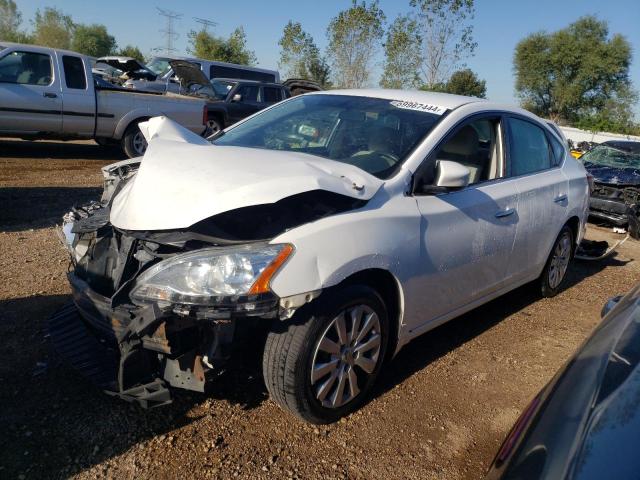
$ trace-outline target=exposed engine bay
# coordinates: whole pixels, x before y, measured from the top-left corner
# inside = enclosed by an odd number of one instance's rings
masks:
[[[590,215],[595,218],[605,221],[614,225],[627,228],[631,237],[640,239],[640,188],[636,185],[612,184],[608,184],[596,182],[590,200]]]

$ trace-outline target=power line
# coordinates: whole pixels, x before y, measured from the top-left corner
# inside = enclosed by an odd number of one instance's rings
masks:
[[[212,27],[217,26],[217,22],[197,17],[193,17],[193,18],[196,22],[201,24],[203,25],[202,29],[206,32],[208,27],[210,26]]]
[[[160,15],[166,17],[166,24],[165,28],[160,30],[160,31],[165,37],[166,42],[165,47],[165,53],[169,54],[177,52],[177,49],[174,48],[174,41],[180,36],[175,31],[174,26],[174,22],[182,18],[183,14],[160,8],[156,7]]]

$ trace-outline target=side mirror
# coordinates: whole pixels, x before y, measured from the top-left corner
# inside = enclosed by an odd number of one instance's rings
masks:
[[[242,95],[240,94],[234,94],[232,98],[232,102],[240,102],[242,99]]]
[[[440,187],[444,187],[454,189],[466,187],[469,184],[470,174],[469,170],[461,164],[457,162],[446,160],[436,160],[436,173],[435,186]]]
[[[622,298],[622,295],[618,295],[609,299],[603,307],[601,311],[601,318],[604,318],[619,302]]]

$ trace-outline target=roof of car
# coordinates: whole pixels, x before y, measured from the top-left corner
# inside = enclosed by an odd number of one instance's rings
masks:
[[[88,58],[92,58],[89,56],[75,51],[39,45],[33,44],[27,44],[11,42],[7,42],[3,41],[2,46],[6,48],[16,47],[23,48],[28,51],[29,50],[36,51],[40,49],[52,51],[55,51],[62,54],[68,54],[76,56],[80,56]]]
[[[486,100],[480,98],[436,92],[411,90],[383,89],[345,89],[341,90],[329,90],[310,93],[316,95],[330,94],[337,95],[345,95],[367,97],[410,102],[417,102],[426,104],[435,105],[448,109],[454,109],[462,105],[474,102],[486,102]]]

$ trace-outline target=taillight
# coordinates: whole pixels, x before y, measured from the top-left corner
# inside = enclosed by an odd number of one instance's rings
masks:
[[[495,465],[499,467],[503,462],[509,458],[517,442],[523,433],[535,411],[539,404],[542,392],[537,395],[523,412],[512,428],[509,434],[503,443],[494,461]]]
[[[590,194],[594,192],[595,186],[594,176],[588,172],[587,173],[587,178],[589,186],[589,190]]]
[[[207,125],[208,121],[208,109],[206,105],[203,108],[202,123],[203,125]]]

